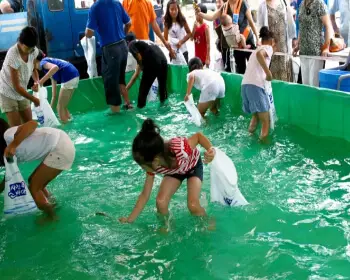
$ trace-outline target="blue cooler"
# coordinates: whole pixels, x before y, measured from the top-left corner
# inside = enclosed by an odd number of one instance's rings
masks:
[[[336,90],[337,90],[338,81],[341,76],[344,75],[349,75],[350,71],[336,70],[328,69],[324,69],[319,72],[319,75],[320,87],[325,88]],[[344,79],[341,83],[340,87],[340,91],[350,92],[350,78],[348,79]]]

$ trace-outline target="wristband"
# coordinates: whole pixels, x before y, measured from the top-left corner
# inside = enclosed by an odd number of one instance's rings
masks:
[[[156,175],[154,173],[148,172],[147,171],[147,175],[154,177]]]

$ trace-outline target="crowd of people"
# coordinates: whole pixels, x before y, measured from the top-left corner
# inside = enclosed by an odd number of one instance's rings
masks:
[[[299,52],[303,55],[319,56],[328,54],[333,32],[332,22],[327,12],[325,3],[320,0],[303,0],[299,10],[300,33],[297,39],[292,9],[288,2],[276,0],[266,0],[260,4],[257,21],[261,27],[259,33],[248,4],[245,0],[217,0],[217,10],[210,14],[203,4],[195,5],[196,20],[191,30],[178,1],[170,0],[165,7],[164,21],[161,17],[163,4],[159,0],[155,7],[149,0],[125,0],[121,3],[113,0],[97,0],[90,9],[85,35],[88,39],[98,33],[102,50],[102,74],[106,99],[112,114],[119,113],[122,107],[127,110],[133,107],[127,94],[142,70],[137,105],[140,109],[146,106],[148,93],[155,79],[158,79],[160,102],[164,103],[168,97],[166,85],[168,65],[166,56],[159,45],[149,40],[153,31],[168,51],[170,60],[176,59],[180,52],[188,63],[189,73],[187,77],[188,87],[184,100],[189,100],[193,86],[201,91],[197,108],[203,118],[209,109],[214,114],[218,113],[220,102],[225,96],[225,83],[220,74],[210,69],[210,28],[203,20],[212,21],[218,37],[217,46],[222,55],[226,71],[231,71],[229,60],[233,46],[237,72],[244,75],[242,85],[242,106],[245,113],[252,115],[248,131],[254,133],[260,121],[262,125],[260,137],[264,141],[268,136],[270,128],[269,102],[264,83],[273,79],[291,81],[291,64],[289,56],[273,56],[276,51],[288,54]],[[34,80],[33,91],[37,92],[48,79],[52,79],[53,89],[52,107],[55,102],[56,84],[61,84],[57,108],[61,121],[65,123],[72,119],[67,106],[79,82],[79,72],[70,62],[48,57],[36,47],[39,38],[34,27],[27,27],[22,30],[17,43],[8,51],[0,75],[0,107],[9,122],[0,119],[0,151],[7,157],[17,156],[19,162],[38,160],[43,161],[29,178],[29,188],[38,207],[49,215],[54,216],[54,206],[46,186],[63,171],[71,168],[75,155],[74,144],[67,134],[60,129],[50,128],[37,128],[37,123],[32,120],[31,101],[36,107],[40,106],[40,99],[29,93],[27,87],[30,77]],[[147,173],[144,188],[134,209],[128,218],[120,218],[120,222],[133,222],[143,209],[150,195],[156,173],[165,175],[157,197],[157,207],[160,214],[167,215],[169,201],[184,179],[188,179],[188,207],[191,213],[197,216],[205,215],[204,209],[200,206],[199,197],[203,176],[203,166],[197,144],[206,148],[205,163],[212,162],[216,152],[204,134],[198,133],[189,138],[176,137],[166,142],[160,135],[159,129],[151,119],[144,122],[142,129],[133,141],[132,152],[133,158]],[[129,51],[137,62],[137,69],[127,85],[125,75]],[[309,84],[315,83],[315,77],[306,72],[305,65],[309,65],[308,72],[321,68],[316,59],[302,64],[303,78],[309,77]],[[186,44],[192,39],[195,46],[195,57],[190,58]],[[336,0],[332,12],[342,7]],[[38,71],[43,71],[44,75],[40,80]],[[0,193],[4,188],[4,180],[0,185]],[[344,23],[339,29],[344,33],[345,28]],[[0,157],[0,164],[6,164]]]

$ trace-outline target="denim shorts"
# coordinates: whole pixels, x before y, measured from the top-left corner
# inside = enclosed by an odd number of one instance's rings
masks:
[[[266,93],[264,89],[255,85],[249,84],[243,84],[241,88],[241,92],[243,105],[243,111],[248,114],[260,113],[269,111],[270,107],[269,101]]]

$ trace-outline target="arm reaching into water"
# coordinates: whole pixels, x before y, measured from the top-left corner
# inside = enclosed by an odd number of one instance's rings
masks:
[[[51,63],[45,63],[43,66],[44,69],[48,70],[48,71],[44,77],[39,81],[40,86],[44,86],[42,85],[48,80],[56,73],[59,71],[59,67],[58,66]]]
[[[127,90],[129,90],[135,82],[139,75],[141,71],[141,69],[139,65],[139,63],[136,68],[136,70],[129,82],[126,87]]]
[[[193,74],[190,74],[189,77],[188,83],[187,92],[185,96],[185,101],[188,101],[189,97],[189,96],[191,93],[195,80],[195,78]]]
[[[149,199],[153,187],[154,181],[154,176],[152,175],[147,174],[143,190],[139,196],[139,197],[133,210],[131,213],[128,218],[124,217],[119,218],[120,223],[130,223],[134,222],[143,210]]]
[[[209,139],[200,132],[199,132],[195,134],[188,139],[188,142],[192,149],[196,148],[196,147],[198,144],[202,146],[202,147],[206,149],[206,152],[204,156],[204,161],[205,163],[209,163],[214,159],[215,155],[215,151]]]
[[[26,123],[18,127],[18,128],[14,136],[14,140],[7,146],[4,152],[4,156],[7,157],[12,157],[15,155],[17,147],[28,137],[34,132],[38,125],[36,121],[30,121]]]

